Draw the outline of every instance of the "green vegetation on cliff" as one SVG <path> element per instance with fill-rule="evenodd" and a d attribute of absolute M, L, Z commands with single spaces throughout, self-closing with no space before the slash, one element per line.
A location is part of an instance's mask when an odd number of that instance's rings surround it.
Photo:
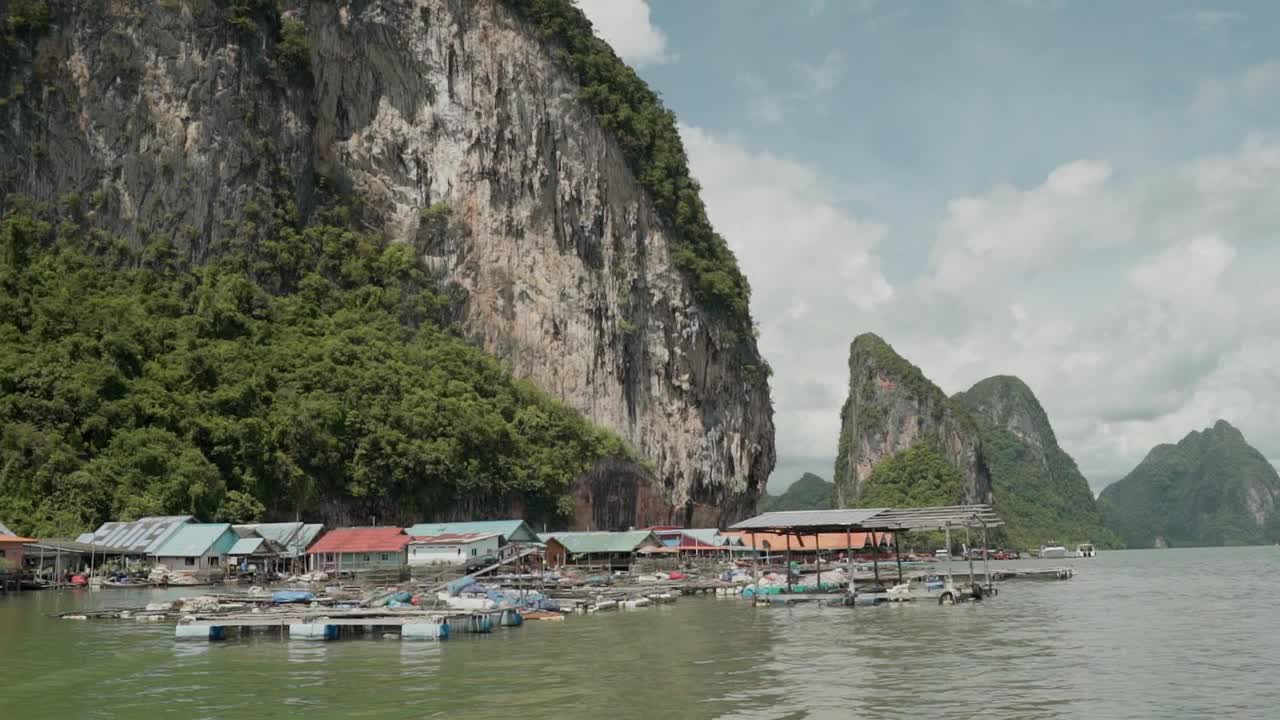
<path fill-rule="evenodd" d="M 906 508 L 962 504 L 964 497 L 964 480 L 958 469 L 929 441 L 922 441 L 894 454 L 876 465 L 865 483 L 857 504 L 862 507 Z"/>
<path fill-rule="evenodd" d="M 1240 431 L 1221 419 L 1212 428 L 1191 433 L 1175 445 L 1159 445 L 1127 476 L 1104 489 L 1098 500 L 1104 523 L 1133 547 L 1153 547 L 1159 539 L 1174 547 L 1270 543 L 1280 541 L 1280 476 L 1266 458 L 1246 442 Z"/>
<path fill-rule="evenodd" d="M 1123 543 L 1111 532 L 1103 528 L 1095 502 L 1086 480 L 1071 457 L 1059 447 L 1047 416 L 1033 392 L 1018 377 L 996 376 L 979 382 L 969 390 L 955 396 L 955 400 L 971 412 L 977 423 L 991 476 L 996 508 L 1006 522 L 1005 533 L 1008 542 L 1018 548 L 1033 548 L 1046 541 L 1067 544 L 1090 542 L 1103 547 L 1118 547 Z"/>
<path fill-rule="evenodd" d="M 801 478 L 792 483 L 780 496 L 767 494 L 760 498 L 757 507 L 758 512 L 822 509 L 830 509 L 834 507 L 834 484 L 826 481 L 820 477 L 811 473 L 804 473 Z"/>
<path fill-rule="evenodd" d="M 653 201 L 661 218 L 671 228 L 675 264 L 689 276 L 698 299 L 709 309 L 727 318 L 734 333 L 749 333 L 752 325 L 749 310 L 750 287 L 726 241 L 712 228 L 700 196 L 698 183 L 690 176 L 687 157 L 672 112 L 664 107 L 658 95 L 594 33 L 589 19 L 569 0 L 503 0 L 504 4 L 535 27 L 539 34 L 559 52 L 581 86 L 579 97 L 591 107 L 600 123 L 615 136 L 633 173 Z"/>
<path fill-rule="evenodd" d="M 359 226 L 352 207 L 333 209 L 301 228 L 294 217 L 249 217 L 232 241 L 203 266 L 194 266 L 168 237 L 156 235 L 139 251 L 92 228 L 80 198 L 67 196 L 61 216 L 14 200 L 0 223 L 0 517 L 23 534 L 68 535 L 110 519 L 191 512 L 207 519 L 291 518 L 297 513 L 383 522 L 429 516 L 444 507 L 479 513 L 522 504 L 530 516 L 551 518 L 569 511 L 564 491 L 599 458 L 628 456 L 621 441 L 509 372 L 446 327 L 458 296 L 441 291 L 408 245 L 388 245 L 379 236 L 347 230 Z"/>

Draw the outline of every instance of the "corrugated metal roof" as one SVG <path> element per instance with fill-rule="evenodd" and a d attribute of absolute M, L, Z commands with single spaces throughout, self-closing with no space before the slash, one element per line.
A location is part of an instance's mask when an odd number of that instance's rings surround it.
<path fill-rule="evenodd" d="M 172 536 L 179 526 L 194 522 L 195 518 L 189 515 L 180 516 L 161 516 L 145 517 L 134 521 L 105 523 L 94 532 L 82 534 L 76 538 L 77 542 L 121 548 L 126 548 L 131 551 L 144 554 L 154 554 L 154 550 Z"/>
<path fill-rule="evenodd" d="M 652 531 L 640 530 L 638 531 L 612 532 L 572 532 L 551 534 L 567 551 L 574 554 L 593 553 L 627 553 L 632 552 L 647 544 L 654 547 L 662 546 Z"/>
<path fill-rule="evenodd" d="M 408 543 L 411 538 L 396 527 L 371 527 L 367 528 L 336 528 L 330 530 L 308 549 L 307 554 L 330 553 L 375 552 L 394 552 L 402 550 Z"/>
<path fill-rule="evenodd" d="M 429 545 L 468 544 L 482 540 L 497 537 L 501 537 L 499 533 L 447 533 L 442 535 L 413 537 L 410 544 Z"/>
<path fill-rule="evenodd" d="M 1004 525 L 1003 521 L 988 504 L 894 509 L 883 511 L 866 523 L 867 527 L 908 530 L 937 530 L 947 526 L 956 527 L 998 527 Z"/>
<path fill-rule="evenodd" d="M 240 556 L 256 554 L 262 546 L 266 543 L 265 539 L 259 537 L 255 538 L 239 538 L 232 547 L 227 551 L 226 555 Z"/>
<path fill-rule="evenodd" d="M 855 527 L 886 509 L 883 508 L 851 508 L 849 509 L 782 511 L 768 512 L 748 519 L 731 526 L 732 530 L 765 529 L 844 526 Z"/>
<path fill-rule="evenodd" d="M 323 524 L 307 524 L 299 522 L 283 522 L 279 523 L 260 523 L 235 525 L 237 532 L 246 531 L 256 532 L 258 536 L 278 544 L 284 549 L 282 553 L 283 557 L 295 557 L 303 555 L 323 529 Z"/>
<path fill-rule="evenodd" d="M 508 542 L 538 542 L 538 536 L 525 521 L 516 519 L 510 520 L 474 521 L 440 523 L 419 523 L 405 529 L 407 535 L 418 537 L 435 536 L 446 534 L 477 533 L 494 533 L 502 535 Z"/>
<path fill-rule="evenodd" d="M 718 528 L 697 528 L 680 531 L 685 535 L 695 538 L 704 544 L 709 545 L 722 545 L 727 543 L 729 538 L 723 535 Z"/>
<path fill-rule="evenodd" d="M 870 508 L 769 512 L 732 525 L 731 530 L 749 530 L 783 532 L 807 531 L 811 532 L 848 530 L 924 530 L 941 529 L 947 526 L 958 527 L 998 527 L 1004 523 L 989 505 L 963 505 L 900 509 Z"/>
<path fill-rule="evenodd" d="M 178 526 L 177 531 L 150 554 L 160 557 L 197 557 L 209 554 L 224 554 L 237 542 L 237 538 L 229 523 L 190 523 Z"/>
<path fill-rule="evenodd" d="M 35 542 L 37 541 L 35 539 L 22 537 L 14 535 L 2 535 L 0 538 L 0 543 L 9 544 L 23 544 Z"/>
<path fill-rule="evenodd" d="M 30 542 L 29 547 L 38 552 L 42 549 L 47 553 L 63 552 L 89 554 L 118 555 L 141 554 L 141 553 L 123 548 L 118 548 L 79 542 L 63 538 L 42 538 Z"/>
<path fill-rule="evenodd" d="M 773 553 L 786 551 L 789 539 L 791 549 L 798 551 L 812 551 L 816 549 L 828 550 L 861 549 L 872 544 L 869 532 L 834 532 L 818 533 L 816 538 L 811 534 L 797 536 L 760 532 L 741 531 L 740 538 L 746 547 Z M 892 533 L 883 533 L 884 538 L 892 540 Z"/>
<path fill-rule="evenodd" d="M 0 536 L 8 535 L 9 536 L 15 536 L 17 535 L 2 523 L 0 523 Z"/>

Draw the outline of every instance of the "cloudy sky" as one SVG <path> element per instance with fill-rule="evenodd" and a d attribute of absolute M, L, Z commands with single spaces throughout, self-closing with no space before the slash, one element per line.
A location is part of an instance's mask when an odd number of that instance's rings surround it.
<path fill-rule="evenodd" d="M 1017 374 L 1038 394 L 1063 444 L 1096 489 L 1126 473 L 1154 446 L 1226 418 L 1274 462 L 1280 458 L 1280 115 L 1280 4 L 1142 1 L 988 0 L 977 2 L 578 0 L 604 38 L 656 88 L 682 121 L 682 134 L 712 220 L 731 245 L 751 281 L 762 350 L 773 366 L 779 462 L 769 487 L 776 493 L 806 470 L 830 478 L 846 384 L 848 343 L 860 331 L 878 332 L 950 394 L 992 374 Z"/>

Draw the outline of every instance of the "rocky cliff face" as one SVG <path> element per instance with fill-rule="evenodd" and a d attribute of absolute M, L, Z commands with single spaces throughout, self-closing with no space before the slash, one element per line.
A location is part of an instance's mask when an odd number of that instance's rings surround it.
<path fill-rule="evenodd" d="M 1176 444 L 1157 445 L 1132 472 L 1103 491 L 1098 499 L 1104 523 L 1133 547 L 1152 547 L 1270 543 L 1280 541 L 1280 475 L 1261 453 L 1249 445 L 1240 431 L 1221 419 L 1213 427 L 1191 433 Z"/>
<path fill-rule="evenodd" d="M 965 392 L 956 394 L 953 399 L 977 417 L 982 418 L 1009 432 L 1034 449 L 1042 459 L 1047 449 L 1057 447 L 1056 436 L 1046 413 L 1031 389 L 1019 378 L 1012 376 L 994 376 L 981 381 Z"/>
<path fill-rule="evenodd" d="M 1048 416 L 1030 388 L 1020 379 L 1010 376 L 996 376 L 979 382 L 967 391 L 956 395 L 952 401 L 968 410 L 977 423 L 991 474 L 996 507 L 1005 520 L 1009 540 L 1017 546 L 1034 547 L 1042 543 L 1092 543 L 1109 546 L 1119 544 L 1113 535 L 1102 528 L 1097 508 L 1088 484 L 1072 458 L 1059 446 Z"/>
<path fill-rule="evenodd" d="M 921 442 L 931 442 L 947 461 L 959 470 L 963 479 L 963 497 L 956 499 L 969 503 L 988 503 L 992 501 L 991 482 L 976 425 L 966 412 L 958 407 L 934 384 L 875 334 L 863 334 L 851 343 L 849 363 L 850 375 L 849 395 L 842 411 L 842 425 L 835 471 L 837 502 L 840 506 L 857 505 L 861 491 L 876 464 Z"/>
<path fill-rule="evenodd" d="M 306 40 L 291 62 L 279 63 L 279 17 L 271 3 L 204 0 L 120 0 L 87 3 L 51 0 L 50 25 L 5 48 L 0 69 L 0 147 L 0 210 L 14 192 L 52 204 L 75 198 L 92 216 L 93 224 L 140 246 L 156 233 L 172 237 L 193 259 L 207 258 L 234 227 L 267 213 L 311 213 L 320 188 L 334 187 L 363 199 L 376 226 L 396 240 L 414 244 L 450 280 L 469 291 L 462 322 L 467 334 L 513 369 L 630 442 L 651 467 L 620 473 L 601 468 L 574 485 L 580 526 L 665 521 L 721 524 L 750 512 L 774 464 L 772 408 L 756 347 L 698 306 L 687 279 L 672 265 L 673 241 L 613 140 L 579 99 L 578 86 L 536 34 L 496 0 L 414 0 L 281 2 L 283 16 L 302 21 Z M 467 232 L 438 235 L 423 225 L 428 209 L 444 203 Z"/>

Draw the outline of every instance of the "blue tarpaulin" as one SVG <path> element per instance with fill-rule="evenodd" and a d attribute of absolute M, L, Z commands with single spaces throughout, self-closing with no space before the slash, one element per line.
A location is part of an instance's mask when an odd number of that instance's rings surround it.
<path fill-rule="evenodd" d="M 275 604 L 303 603 L 314 601 L 314 594 L 306 591 L 278 591 L 273 594 L 272 599 Z"/>
<path fill-rule="evenodd" d="M 446 588 L 448 593 L 452 596 L 456 596 L 463 592 L 467 587 L 477 582 L 474 577 L 468 575 L 449 583 Z"/>

